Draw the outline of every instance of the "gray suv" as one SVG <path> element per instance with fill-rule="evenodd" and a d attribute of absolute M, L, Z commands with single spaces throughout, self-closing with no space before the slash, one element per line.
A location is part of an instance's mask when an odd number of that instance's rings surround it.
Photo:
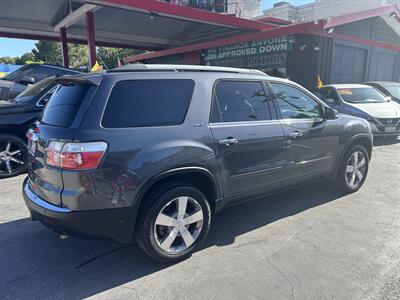
<path fill-rule="evenodd" d="M 62 234 L 88 238 L 110 238 L 121 243 L 129 243 L 136 239 L 145 252 L 153 258 L 166 262 L 174 262 L 188 257 L 199 247 L 206 237 L 215 213 L 229 205 L 321 178 L 336 182 L 337 186 L 347 192 L 357 191 L 366 179 L 372 147 L 371 127 L 366 120 L 352 116 L 340 115 L 302 87 L 290 81 L 268 76 L 259 71 L 216 67 L 156 65 L 132 65 L 106 73 L 75 76 L 57 79 L 61 86 L 53 95 L 36 125 L 28 131 L 30 159 L 28 176 L 23 185 L 23 196 L 33 218 Z"/>

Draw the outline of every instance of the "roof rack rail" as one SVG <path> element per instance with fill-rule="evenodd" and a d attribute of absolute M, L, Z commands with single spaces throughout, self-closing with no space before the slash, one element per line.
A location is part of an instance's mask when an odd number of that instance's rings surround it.
<path fill-rule="evenodd" d="M 246 74 L 263 75 L 267 75 L 263 72 L 255 69 L 247 69 L 235 68 L 212 66 L 188 65 L 180 65 L 158 64 L 128 64 L 121 67 L 112 69 L 107 71 L 108 73 L 123 72 L 216 72 L 235 73 Z"/>

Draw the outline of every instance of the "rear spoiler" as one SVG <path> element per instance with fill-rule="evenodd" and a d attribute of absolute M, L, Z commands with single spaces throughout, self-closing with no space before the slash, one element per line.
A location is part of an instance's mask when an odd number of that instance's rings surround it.
<path fill-rule="evenodd" d="M 89 85 L 93 85 L 98 86 L 103 78 L 102 74 L 98 73 L 99 74 L 81 75 L 67 75 L 59 77 L 55 79 L 56 82 L 62 85 L 76 84 Z"/>

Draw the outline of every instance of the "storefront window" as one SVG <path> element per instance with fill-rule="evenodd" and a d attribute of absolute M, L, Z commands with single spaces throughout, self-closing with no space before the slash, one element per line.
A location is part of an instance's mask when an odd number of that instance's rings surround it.
<path fill-rule="evenodd" d="M 267 69 L 259 69 L 263 72 L 271 76 L 276 77 L 283 78 L 287 78 L 287 73 L 286 68 L 269 68 Z"/>

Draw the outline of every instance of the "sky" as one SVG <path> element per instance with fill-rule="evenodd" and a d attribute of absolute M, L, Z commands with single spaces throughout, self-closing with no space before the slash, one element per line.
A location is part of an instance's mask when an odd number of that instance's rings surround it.
<path fill-rule="evenodd" d="M 28 40 L 15 39 L 5 38 L 0 38 L 0 57 L 9 56 L 13 57 L 20 56 L 25 53 L 31 51 L 36 41 Z M 264 10 L 273 6 L 273 4 L 282 0 L 277 1 L 271 0 L 261 0 L 260 13 Z M 312 2 L 312 0 L 284 0 L 291 3 L 295 5 L 300 5 Z"/>
<path fill-rule="evenodd" d="M 17 39 L 5 38 L 0 38 L 0 57 L 9 56 L 13 57 L 20 56 L 25 53 L 31 51 L 32 47 L 33 49 L 36 41 L 28 40 Z"/>

